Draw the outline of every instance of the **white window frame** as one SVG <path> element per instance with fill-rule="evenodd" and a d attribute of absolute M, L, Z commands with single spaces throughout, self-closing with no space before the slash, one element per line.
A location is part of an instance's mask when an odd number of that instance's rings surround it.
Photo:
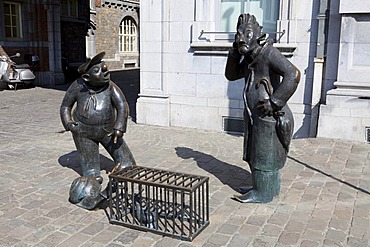
<path fill-rule="evenodd" d="M 121 22 L 119 28 L 119 52 L 125 52 L 123 53 L 132 52 L 136 52 L 138 51 L 137 46 L 138 39 L 137 38 L 137 25 L 135 21 L 132 17 L 128 16 L 126 16 Z"/>
<path fill-rule="evenodd" d="M 193 39 L 192 41 L 193 45 L 201 45 L 206 42 L 211 43 L 216 45 L 214 46 L 229 46 L 233 41 L 236 30 L 228 31 L 221 30 L 221 0 L 204 0 L 202 1 L 196 1 L 196 9 L 195 22 L 192 35 Z M 277 4 L 270 9 L 274 9 L 280 11 L 280 4 Z M 268 0 L 261 0 L 263 5 L 269 2 Z M 234 20 L 235 26 L 236 26 L 238 20 Z M 251 0 L 243 0 L 247 3 Z M 277 22 L 280 16 L 277 15 Z M 264 25 L 261 22 L 260 25 Z M 278 0 L 281 2 L 282 0 Z"/>
<path fill-rule="evenodd" d="M 272 32 L 276 32 L 276 24 L 278 17 L 279 8 L 279 4 L 280 0 L 257 0 L 259 1 L 251 0 L 237 0 L 239 1 L 231 0 L 220 0 L 219 22 L 219 29 L 222 31 L 235 31 L 234 25 L 236 27 L 237 18 L 240 14 L 245 13 L 250 13 L 255 15 L 260 25 L 265 26 L 275 26 L 272 31 L 266 30 Z M 240 11 L 240 13 L 234 13 L 234 20 L 230 20 L 229 27 L 232 30 L 221 30 L 222 18 L 222 2 L 236 3 L 240 9 L 236 10 L 236 12 Z M 254 12 L 252 8 L 257 7 L 257 12 Z M 253 2 L 255 2 L 259 5 L 254 6 Z M 234 9 L 229 9 L 232 11 Z M 270 6 L 270 8 L 267 7 Z M 269 12 L 266 11 L 269 10 Z"/>
<path fill-rule="evenodd" d="M 78 10 L 79 12 L 78 5 L 78 0 L 62 0 L 61 3 L 61 15 L 64 16 L 69 17 L 78 18 Z"/>
<path fill-rule="evenodd" d="M 5 34 L 6 38 L 15 39 L 22 38 L 22 24 L 21 11 L 22 11 L 20 3 L 9 2 L 5 1 L 7 2 L 4 2 L 4 20 Z M 5 13 L 5 4 L 16 7 L 15 8 L 15 9 L 16 14 L 11 11 L 12 7 L 11 9 L 10 7 L 10 13 Z M 10 23 L 7 24 L 5 18 L 6 20 L 6 16 L 10 16 L 9 21 L 10 19 Z M 6 29 L 10 28 L 10 35 L 8 35 Z M 13 23 L 14 18 L 16 23 Z M 15 33 L 14 31 L 15 28 Z"/>

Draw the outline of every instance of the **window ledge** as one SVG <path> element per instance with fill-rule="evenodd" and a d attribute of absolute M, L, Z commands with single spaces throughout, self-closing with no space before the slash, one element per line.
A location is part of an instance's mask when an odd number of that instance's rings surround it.
<path fill-rule="evenodd" d="M 192 52 L 196 55 L 223 55 L 227 56 L 229 50 L 232 46 L 232 43 L 228 42 L 194 42 L 190 45 Z"/>
<path fill-rule="evenodd" d="M 232 46 L 232 42 L 194 42 L 190 45 L 192 52 L 196 55 L 214 55 L 227 56 L 229 50 Z M 296 43 L 289 44 L 281 43 L 275 43 L 274 45 L 284 56 L 288 57 L 292 57 L 294 52 L 297 47 Z"/>

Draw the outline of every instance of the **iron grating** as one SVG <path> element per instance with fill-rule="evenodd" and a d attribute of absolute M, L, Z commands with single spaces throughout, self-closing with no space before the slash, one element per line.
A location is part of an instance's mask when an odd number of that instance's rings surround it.
<path fill-rule="evenodd" d="M 366 143 L 370 143 L 370 127 L 365 127 L 365 141 Z"/>
<path fill-rule="evenodd" d="M 223 131 L 228 132 L 243 133 L 244 131 L 244 123 L 243 119 L 239 118 L 237 118 L 223 117 Z"/>

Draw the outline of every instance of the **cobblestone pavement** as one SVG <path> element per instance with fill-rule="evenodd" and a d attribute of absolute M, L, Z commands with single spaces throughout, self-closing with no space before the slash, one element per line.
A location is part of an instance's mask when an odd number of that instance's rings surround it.
<path fill-rule="evenodd" d="M 25 90 L 0 92 L 0 187 L 0 246 L 182 246 L 370 246 L 370 230 L 369 223 L 370 201 L 370 148 L 368 144 L 328 139 L 293 139 L 287 163 L 281 172 L 281 195 L 269 204 L 241 204 L 231 199 L 237 188 L 250 184 L 249 168 L 242 160 L 242 137 L 233 135 L 181 128 L 148 126 L 130 123 L 125 138 L 139 165 L 209 176 L 210 180 L 210 225 L 191 242 L 184 241 L 110 224 L 104 209 L 88 211 L 68 203 L 68 194 L 71 183 L 78 175 L 78 159 L 70 132 L 64 132 L 59 117 L 59 106 L 65 92 L 61 90 L 41 88 L 34 88 Z M 109 155 L 101 149 L 102 170 L 107 182 L 106 171 L 113 167 Z"/>

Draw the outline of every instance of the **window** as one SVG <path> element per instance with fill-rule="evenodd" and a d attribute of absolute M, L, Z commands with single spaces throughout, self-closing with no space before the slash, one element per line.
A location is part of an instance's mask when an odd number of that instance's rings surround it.
<path fill-rule="evenodd" d="M 119 51 L 122 52 L 136 52 L 137 50 L 137 27 L 135 21 L 130 17 L 125 17 L 120 24 L 119 31 Z"/>
<path fill-rule="evenodd" d="M 7 38 L 21 38 L 21 30 L 21 5 L 17 3 L 4 2 L 4 16 L 5 30 L 5 34 Z"/>
<path fill-rule="evenodd" d="M 71 17 L 78 17 L 78 0 L 62 0 L 61 3 L 61 15 Z"/>
<path fill-rule="evenodd" d="M 221 0 L 220 17 L 221 17 L 220 30 L 227 32 L 234 32 L 236 29 L 236 25 L 238 17 L 241 13 L 248 13 L 252 14 L 256 17 L 259 24 L 263 26 L 263 31 L 265 32 L 272 33 L 276 32 L 276 22 L 278 18 L 279 6 L 279 0 Z"/>

